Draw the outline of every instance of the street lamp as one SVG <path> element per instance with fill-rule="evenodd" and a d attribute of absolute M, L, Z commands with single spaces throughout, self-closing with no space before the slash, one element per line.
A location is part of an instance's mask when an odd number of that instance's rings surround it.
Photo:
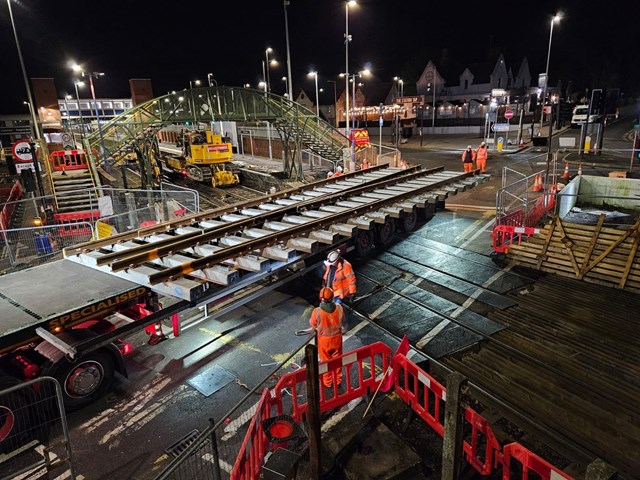
<path fill-rule="evenodd" d="M 327 80 L 327 82 L 333 83 L 334 89 L 334 107 L 335 125 L 336 129 L 338 127 L 337 106 L 337 82 L 334 80 Z"/>
<path fill-rule="evenodd" d="M 403 97 L 404 95 L 404 82 L 400 77 L 396 76 L 392 78 L 394 79 L 393 80 L 399 84 L 400 88 L 400 97 Z"/>
<path fill-rule="evenodd" d="M 90 87 L 91 92 L 95 110 L 98 128 L 99 135 L 101 144 L 101 152 L 105 168 L 105 170 L 110 174 L 110 168 L 107 156 L 107 152 L 105 147 L 99 112 L 95 94 L 95 90 L 93 82 L 93 78 L 98 78 L 105 75 L 101 72 L 94 72 L 86 73 L 82 68 L 82 67 L 76 64 L 72 64 L 72 68 L 75 72 L 79 72 L 83 77 L 87 76 L 89 77 Z"/>
<path fill-rule="evenodd" d="M 258 87 L 264 89 L 265 93 L 267 92 L 267 86 L 266 82 L 262 81 L 260 83 L 259 81 Z"/>
<path fill-rule="evenodd" d="M 200 83 L 200 80 L 191 81 L 190 79 L 189 83 L 190 85 L 190 89 L 193 89 L 193 85 L 199 86 L 201 82 Z"/>
<path fill-rule="evenodd" d="M 548 48 L 548 52 L 546 64 L 545 75 L 545 81 L 543 87 L 541 102 L 541 110 L 540 125 L 540 129 L 538 134 L 540 135 L 542 130 L 544 115 L 544 105 L 545 103 L 547 86 L 549 82 L 548 74 L 551 49 L 553 29 L 555 23 L 559 22 L 561 18 L 560 14 L 556 14 L 550 21 L 550 32 Z"/>
<path fill-rule="evenodd" d="M 278 62 L 275 59 L 269 60 L 269 53 L 273 52 L 273 48 L 269 47 L 265 50 L 265 53 L 266 63 L 263 64 L 263 69 L 265 64 L 266 66 L 266 78 L 265 76 L 264 80 L 266 83 L 267 87 L 267 91 L 269 92 L 271 91 L 270 86 L 270 80 L 269 67 L 272 66 L 277 66 Z"/>
<path fill-rule="evenodd" d="M 77 79 L 73 80 L 75 90 L 78 109 L 80 121 L 80 128 L 81 142 L 84 148 L 83 142 L 84 138 L 83 134 L 84 132 L 84 122 L 82 113 L 82 109 L 80 103 L 78 87 L 82 87 L 86 84 L 84 82 Z"/>
<path fill-rule="evenodd" d="M 308 76 L 313 76 L 315 80 L 315 84 L 316 102 L 316 112 L 318 119 L 319 117 L 319 101 L 318 80 L 318 73 L 317 71 L 313 71 L 308 73 Z"/>
<path fill-rule="evenodd" d="M 218 85 L 217 81 L 213 78 L 213 74 L 212 73 L 208 73 L 207 75 L 208 85 L 209 87 L 213 86 L 214 83 L 217 89 Z"/>
<path fill-rule="evenodd" d="M 289 97 L 288 87 L 287 78 L 288 77 L 284 76 L 283 75 L 282 80 L 285 84 L 285 91 L 284 95 L 285 97 Z"/>
<path fill-rule="evenodd" d="M 293 89 L 292 88 L 292 72 L 290 54 L 289 36 L 288 23 L 287 6 L 290 4 L 289 0 L 283 0 L 283 4 L 285 21 L 286 44 L 287 56 L 287 72 L 288 84 L 287 91 L 289 94 L 289 96 L 292 96 Z"/>
<path fill-rule="evenodd" d="M 356 0 L 350 0 L 345 3 L 345 74 L 345 116 L 346 114 L 345 130 L 348 134 L 349 130 L 349 94 L 348 96 L 349 88 L 349 67 L 348 48 L 351 41 L 352 37 L 349 33 L 349 7 L 357 4 Z"/>

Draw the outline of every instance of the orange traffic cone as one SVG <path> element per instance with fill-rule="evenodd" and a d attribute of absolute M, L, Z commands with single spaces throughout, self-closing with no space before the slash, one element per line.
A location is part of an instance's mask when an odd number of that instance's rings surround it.
<path fill-rule="evenodd" d="M 533 187 L 533 191 L 535 192 L 539 192 L 543 190 L 541 175 L 536 175 Z"/>
<path fill-rule="evenodd" d="M 566 162 L 566 164 L 562 178 L 563 178 L 563 180 L 567 181 L 570 179 L 569 162 Z"/>
<path fill-rule="evenodd" d="M 578 176 L 582 176 L 582 165 L 580 162 L 578 170 Z"/>

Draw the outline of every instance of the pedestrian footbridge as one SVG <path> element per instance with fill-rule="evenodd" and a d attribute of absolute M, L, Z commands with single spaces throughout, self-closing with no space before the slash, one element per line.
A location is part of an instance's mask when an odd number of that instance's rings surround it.
<path fill-rule="evenodd" d="M 302 179 L 301 151 L 305 148 L 334 163 L 341 162 L 343 158 L 343 149 L 350 147 L 349 139 L 336 129 L 303 106 L 284 97 L 251 88 L 211 86 L 213 87 L 195 88 L 158 97 L 138 105 L 102 125 L 102 140 L 98 131 L 84 137 L 84 147 L 87 152 L 105 152 L 92 158 L 96 166 L 104 165 L 104 156 L 115 158 L 121 157 L 132 148 L 142 151 L 141 146 L 153 141 L 157 132 L 167 125 L 185 123 L 232 121 L 243 124 L 270 121 L 284 142 L 284 172 L 291 178 Z"/>

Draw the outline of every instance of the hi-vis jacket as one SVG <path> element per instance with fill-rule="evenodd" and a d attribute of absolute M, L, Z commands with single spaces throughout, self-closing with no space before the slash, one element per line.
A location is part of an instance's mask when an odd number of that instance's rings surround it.
<path fill-rule="evenodd" d="M 347 295 L 356 295 L 356 278 L 352 267 L 350 263 L 344 259 L 340 259 L 333 267 L 335 272 L 330 286 L 328 283 L 331 272 L 332 266 L 328 265 L 327 264 L 323 278 L 323 285 L 331 288 L 334 292 L 334 297 L 344 299 Z"/>

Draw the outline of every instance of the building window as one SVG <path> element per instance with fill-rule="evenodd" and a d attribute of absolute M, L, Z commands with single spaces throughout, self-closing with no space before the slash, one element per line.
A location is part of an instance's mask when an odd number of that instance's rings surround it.
<path fill-rule="evenodd" d="M 116 101 L 115 103 L 114 101 L 114 108 L 118 109 L 122 109 L 123 107 L 123 103 L 121 102 Z"/>
<path fill-rule="evenodd" d="M 464 88 L 465 90 L 468 89 L 469 81 L 468 79 L 465 79 L 464 84 Z"/>
<path fill-rule="evenodd" d="M 125 108 L 132 108 L 132 102 L 125 102 Z"/>

